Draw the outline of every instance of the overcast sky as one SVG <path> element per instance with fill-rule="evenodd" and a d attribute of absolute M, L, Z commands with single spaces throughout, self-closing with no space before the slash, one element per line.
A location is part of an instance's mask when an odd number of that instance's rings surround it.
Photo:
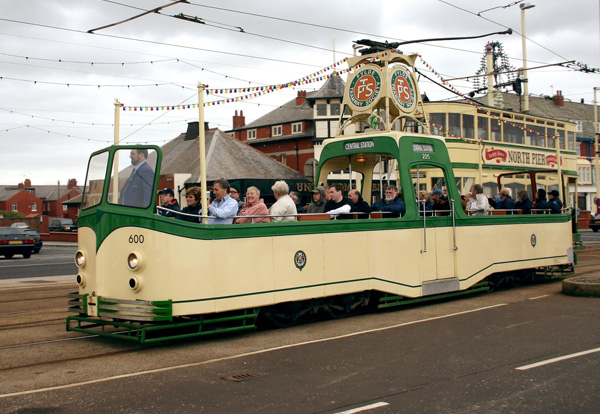
<path fill-rule="evenodd" d="M 16 184 L 29 177 L 33 184 L 65 184 L 70 177 L 83 184 L 89 154 L 113 143 L 115 98 L 127 106 L 163 106 L 196 103 L 198 81 L 216 89 L 279 84 L 301 79 L 352 54 L 352 41 L 367 38 L 390 42 L 442 37 L 474 36 L 513 28 L 514 34 L 471 40 L 402 45 L 403 53 L 417 53 L 447 79 L 473 75 L 478 71 L 486 42 L 493 40 L 501 41 L 513 67 L 522 67 L 521 16 L 518 1 L 477 0 L 313 1 L 189 1 L 92 34 L 87 31 L 121 21 L 150 9 L 171 3 L 167 0 L 1 0 L 2 12 L 0 23 L 0 185 Z M 594 68 L 600 67 L 599 0 L 537 0 L 534 8 L 526 11 L 528 68 L 572 60 Z M 186 131 L 188 121 L 198 120 L 198 109 L 153 112 L 121 112 L 121 143 L 151 143 L 160 145 Z M 600 86 L 600 75 L 557 67 L 529 71 L 530 94 L 551 95 L 560 89 L 567 99 L 592 103 L 594 86 Z M 206 107 L 205 116 L 211 127 L 231 129 L 233 111 L 242 109 L 248 123 L 296 96 L 298 90 L 317 90 L 323 83 L 310 83 L 246 101 Z M 424 80 L 419 87 L 433 99 L 448 99 L 453 95 Z M 450 83 L 465 94 L 474 88 L 470 81 L 458 80 Z M 202 19 L 206 25 L 169 17 L 181 14 Z M 225 99 L 233 95 L 207 96 L 206 101 Z M 417 59 L 417 69 L 426 69 Z"/>

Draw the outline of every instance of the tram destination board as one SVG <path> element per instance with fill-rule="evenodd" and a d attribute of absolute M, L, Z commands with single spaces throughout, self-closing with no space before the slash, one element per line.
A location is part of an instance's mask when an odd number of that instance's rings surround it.
<path fill-rule="evenodd" d="M 370 140 L 368 141 L 361 141 L 349 142 L 345 143 L 344 148 L 345 151 L 350 151 L 366 149 L 374 148 L 375 146 L 374 142 Z"/>

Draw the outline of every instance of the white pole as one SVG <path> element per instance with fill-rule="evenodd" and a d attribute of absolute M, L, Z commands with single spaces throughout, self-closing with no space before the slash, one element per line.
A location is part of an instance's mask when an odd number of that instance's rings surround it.
<path fill-rule="evenodd" d="M 199 116 L 199 153 L 200 175 L 200 180 L 202 192 L 201 198 L 202 212 L 203 217 L 208 215 L 208 207 L 206 197 L 207 188 L 206 179 L 206 149 L 205 140 L 204 117 L 204 109 L 203 94 L 205 90 L 205 85 L 198 83 L 198 94 Z M 206 217 L 202 218 L 202 224 L 207 224 L 207 218 Z"/>
<path fill-rule="evenodd" d="M 528 88 L 527 65 L 526 42 L 526 33 L 525 12 L 526 8 L 522 7 L 521 10 L 522 42 L 523 64 L 523 101 L 522 112 L 529 113 L 529 101 Z"/>
<path fill-rule="evenodd" d="M 594 121 L 595 143 L 595 152 L 594 156 L 595 164 L 595 174 L 596 196 L 596 200 L 600 199 L 600 187 L 599 183 L 600 175 L 600 160 L 598 155 L 599 149 L 600 151 L 598 135 L 600 132 L 598 129 L 598 123 L 597 100 L 597 92 L 598 88 L 594 86 Z"/>

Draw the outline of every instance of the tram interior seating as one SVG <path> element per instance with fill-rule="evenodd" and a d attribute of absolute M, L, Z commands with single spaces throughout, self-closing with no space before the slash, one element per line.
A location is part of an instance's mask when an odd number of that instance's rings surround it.
<path fill-rule="evenodd" d="M 330 220 L 330 215 L 328 214 L 309 214 L 311 215 L 305 214 L 298 214 L 297 217 L 297 221 L 317 221 Z"/>

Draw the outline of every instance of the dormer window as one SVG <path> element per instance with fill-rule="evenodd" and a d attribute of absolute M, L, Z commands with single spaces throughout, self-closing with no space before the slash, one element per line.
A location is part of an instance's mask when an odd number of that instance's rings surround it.
<path fill-rule="evenodd" d="M 296 123 L 293 123 L 292 126 L 292 133 L 294 134 L 301 133 L 302 131 L 302 123 L 300 122 Z"/>
<path fill-rule="evenodd" d="M 282 134 L 282 126 L 280 125 L 276 126 L 273 126 L 272 129 L 272 136 L 281 136 Z"/>
<path fill-rule="evenodd" d="M 247 138 L 248 140 L 252 139 L 256 139 L 256 134 L 257 130 L 256 129 L 252 129 L 247 131 Z"/>

